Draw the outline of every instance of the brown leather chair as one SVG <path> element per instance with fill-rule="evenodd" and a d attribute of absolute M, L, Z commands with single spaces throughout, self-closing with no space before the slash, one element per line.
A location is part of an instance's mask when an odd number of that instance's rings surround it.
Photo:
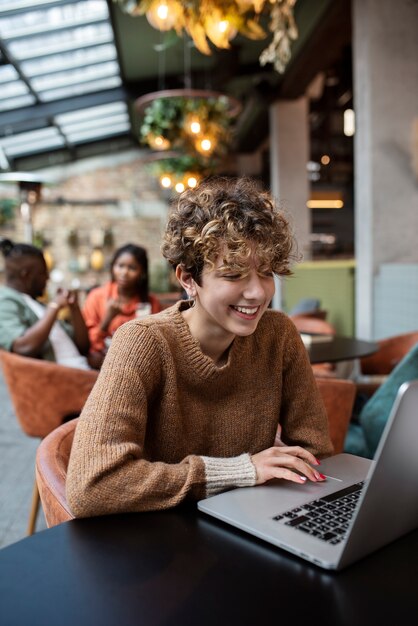
<path fill-rule="evenodd" d="M 36 479 L 47 526 L 51 527 L 74 518 L 67 504 L 65 488 L 68 464 L 74 435 L 78 419 L 76 418 L 59 426 L 43 439 L 38 448 L 36 456 Z"/>
<path fill-rule="evenodd" d="M 299 332 L 304 333 L 314 333 L 331 335 L 335 335 L 336 331 L 335 327 L 324 319 L 320 319 L 320 318 L 309 315 L 301 314 L 291 315 L 290 318 L 292 320 Z"/>
<path fill-rule="evenodd" d="M 0 361 L 14 410 L 20 425 L 25 434 L 32 437 L 43 438 L 66 420 L 79 414 L 98 376 L 98 372 L 93 370 L 81 370 L 60 365 L 55 363 L 27 357 L 0 350 Z M 34 531 L 39 505 L 39 494 L 35 480 L 27 533 L 31 535 Z"/>
<path fill-rule="evenodd" d="M 356 391 L 356 386 L 352 381 L 333 378 L 325 378 L 315 377 L 328 417 L 330 437 L 334 447 L 334 453 L 337 454 L 343 452 L 344 442 L 348 429 L 352 414 Z"/>
<path fill-rule="evenodd" d="M 307 311 L 303 313 L 296 314 L 292 314 L 290 315 L 292 318 L 298 316 L 312 318 L 323 320 L 326 320 L 328 313 L 328 311 L 324 309 L 319 309 L 311 311 Z"/>
<path fill-rule="evenodd" d="M 360 360 L 361 372 L 364 375 L 376 375 L 383 376 L 388 375 L 409 351 L 412 347 L 418 343 L 418 331 L 398 335 L 383 339 L 378 340 L 379 350 L 373 354 Z"/>
<path fill-rule="evenodd" d="M 385 381 L 387 377 L 398 364 L 406 355 L 418 342 L 418 331 L 397 335 L 382 339 L 377 341 L 379 347 L 378 351 L 368 357 L 360 358 L 360 374 L 356 381 L 358 394 L 370 398 Z"/>

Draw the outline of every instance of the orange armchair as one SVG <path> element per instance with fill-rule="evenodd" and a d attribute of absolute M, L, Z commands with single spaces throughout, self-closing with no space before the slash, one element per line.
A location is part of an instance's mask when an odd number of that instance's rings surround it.
<path fill-rule="evenodd" d="M 0 350 L 0 361 L 14 410 L 23 432 L 29 436 L 43 438 L 67 419 L 79 415 L 86 400 L 98 376 L 98 372 L 91 370 L 82 370 L 63 366 L 55 363 L 22 356 Z M 39 493 L 35 482 L 28 527 L 28 535 L 34 532 L 39 504 Z"/>
<path fill-rule="evenodd" d="M 299 332 L 304 333 L 314 333 L 331 335 L 335 335 L 336 331 L 335 327 L 324 319 L 322 319 L 308 315 L 300 314 L 295 315 L 291 315 L 290 318 L 293 322 Z"/>
<path fill-rule="evenodd" d="M 42 440 L 38 448 L 36 458 L 36 480 L 46 521 L 48 528 L 74 518 L 67 504 L 65 488 L 68 464 L 75 431 L 78 419 L 76 418 L 58 427 Z"/>
<path fill-rule="evenodd" d="M 360 374 L 356 380 L 357 388 L 357 392 L 367 398 L 372 396 L 386 379 L 391 372 L 406 355 L 418 342 L 418 331 L 397 335 L 382 339 L 377 342 L 379 346 L 378 351 L 368 357 L 360 358 Z"/>
<path fill-rule="evenodd" d="M 383 339 L 378 341 L 379 348 L 377 352 L 370 356 L 360 359 L 361 371 L 362 375 L 374 375 L 385 376 L 389 374 L 418 341 L 418 331 L 398 335 Z"/>
<path fill-rule="evenodd" d="M 337 454 L 343 452 L 345 438 L 348 430 L 352 414 L 356 391 L 356 386 L 352 381 L 333 378 L 325 378 L 315 377 L 328 417 L 330 437 L 334 447 L 334 453 Z"/>

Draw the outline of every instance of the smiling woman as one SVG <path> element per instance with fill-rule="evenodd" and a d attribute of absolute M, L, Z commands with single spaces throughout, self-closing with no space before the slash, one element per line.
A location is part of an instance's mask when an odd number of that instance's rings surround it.
<path fill-rule="evenodd" d="M 288 275 L 293 242 L 287 218 L 276 209 L 270 195 L 249 179 L 213 178 L 180 195 L 169 218 L 162 248 L 163 254 L 175 268 L 178 279 L 191 300 L 183 301 L 157 315 L 124 324 L 115 334 L 96 385 L 80 417 L 71 454 L 66 495 L 75 516 L 170 508 L 186 499 L 196 500 L 230 488 L 261 484 L 275 477 L 299 483 L 326 479 L 317 469 L 317 457 L 332 454 L 327 419 L 303 344 L 293 323 L 282 312 L 267 310 L 274 292 L 273 274 Z"/>
<path fill-rule="evenodd" d="M 137 312 L 141 305 L 149 305 L 149 313 L 157 313 L 161 309 L 158 299 L 148 292 L 148 257 L 145 248 L 132 244 L 126 244 L 115 251 L 110 266 L 111 280 L 103 285 L 92 290 L 87 297 L 83 309 L 83 313 L 89 333 L 90 345 L 90 357 L 96 368 L 100 368 L 107 350 L 107 341 L 122 324 L 137 317 Z"/>

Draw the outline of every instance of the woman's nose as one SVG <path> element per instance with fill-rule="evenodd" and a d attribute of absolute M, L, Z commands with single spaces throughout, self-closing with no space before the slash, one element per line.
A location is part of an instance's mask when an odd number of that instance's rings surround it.
<path fill-rule="evenodd" d="M 261 278 L 259 276 L 256 272 L 252 272 L 248 277 L 243 294 L 246 298 L 254 300 L 261 299 L 265 297 L 265 293 Z"/>

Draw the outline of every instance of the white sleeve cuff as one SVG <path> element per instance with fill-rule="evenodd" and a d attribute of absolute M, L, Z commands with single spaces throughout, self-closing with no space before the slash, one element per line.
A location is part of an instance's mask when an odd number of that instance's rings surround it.
<path fill-rule="evenodd" d="M 237 457 L 227 458 L 219 458 L 202 456 L 205 467 L 206 481 L 206 498 L 222 491 L 236 487 L 254 486 L 256 483 L 256 472 L 255 468 L 248 453 L 245 453 Z"/>

